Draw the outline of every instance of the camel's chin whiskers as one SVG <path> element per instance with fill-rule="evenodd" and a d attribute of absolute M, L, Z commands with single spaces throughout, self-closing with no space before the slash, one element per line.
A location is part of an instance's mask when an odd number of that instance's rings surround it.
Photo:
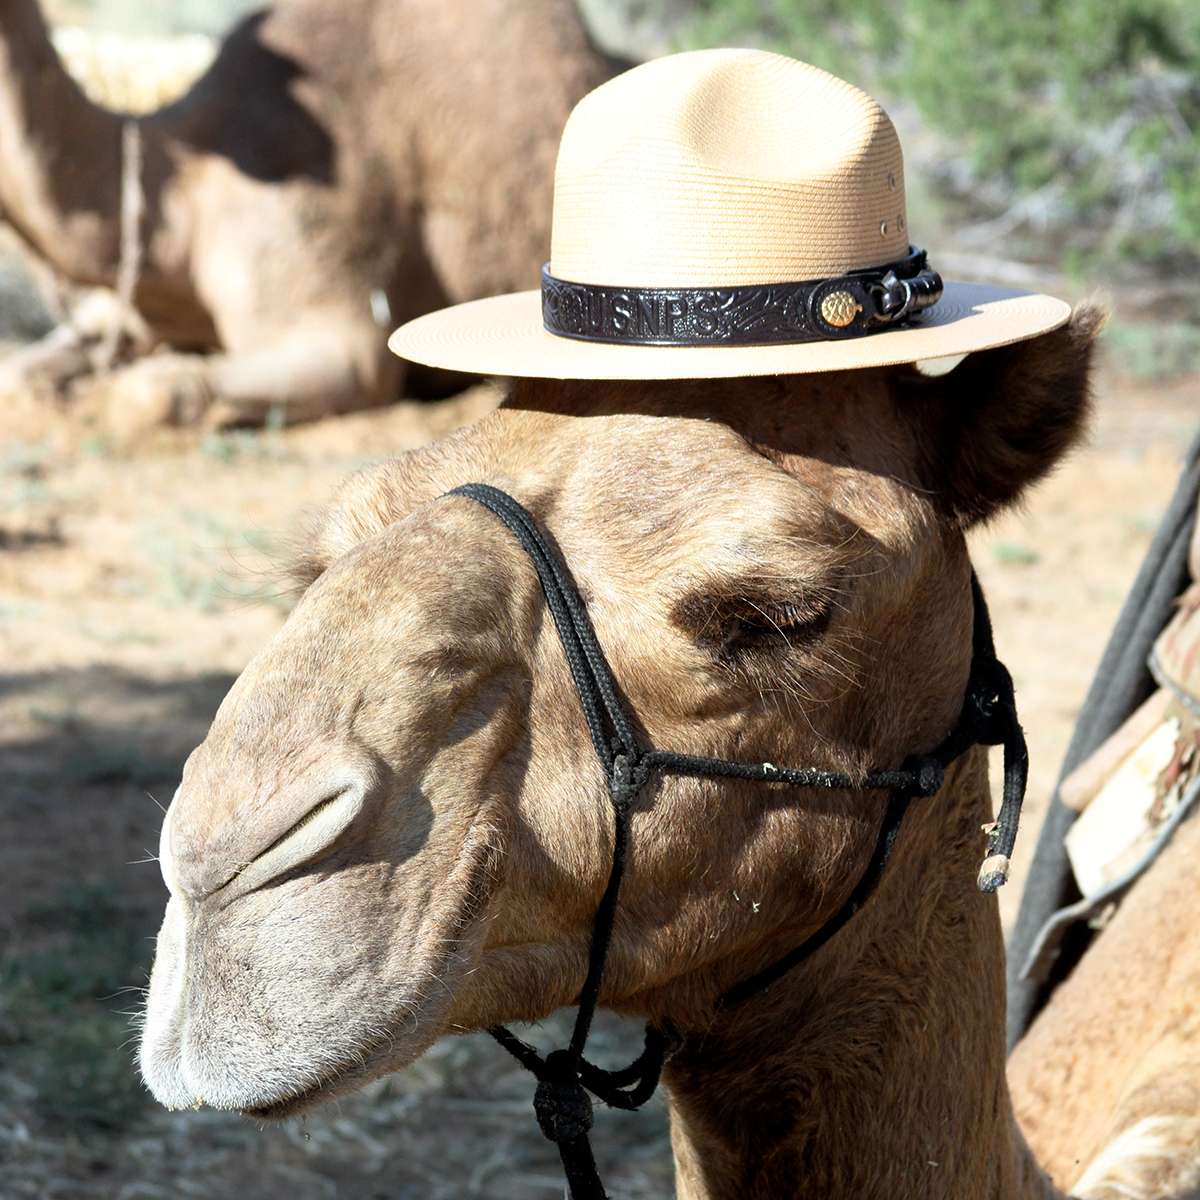
<path fill-rule="evenodd" d="M 225 1056 L 206 1052 L 203 1048 L 191 1046 L 172 1064 L 157 1063 L 159 1069 L 153 1073 L 151 1087 L 157 1097 L 173 1109 L 209 1107 L 264 1121 L 285 1120 L 357 1091 L 380 1078 L 410 1065 L 426 1050 L 442 1030 L 438 1020 L 420 1022 L 403 1037 L 376 1031 L 339 1055 L 281 1064 L 277 1061 L 245 1059 L 235 1065 Z"/>
<path fill-rule="evenodd" d="M 336 1070 L 323 1080 L 278 1100 L 259 1105 L 239 1108 L 241 1115 L 254 1120 L 276 1122 L 306 1114 L 333 1100 L 352 1094 L 379 1078 L 403 1067 L 408 1062 L 388 1063 L 386 1054 L 371 1053 L 366 1060 L 349 1065 L 343 1070 Z"/>

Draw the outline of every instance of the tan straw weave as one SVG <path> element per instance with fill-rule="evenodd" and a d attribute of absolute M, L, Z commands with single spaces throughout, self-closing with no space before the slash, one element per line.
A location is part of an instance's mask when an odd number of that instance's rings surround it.
<path fill-rule="evenodd" d="M 822 279 L 903 259 L 909 245 L 901 148 L 894 127 L 877 102 L 851 85 L 807 64 L 764 51 L 723 49 L 674 54 L 630 70 L 593 91 L 576 106 L 563 132 L 556 169 L 550 273 L 563 281 L 609 287 L 724 288 Z M 769 345 L 655 346 L 582 342 L 543 330 L 538 291 L 465 304 L 417 319 L 395 332 L 390 344 L 397 354 L 429 365 L 487 374 L 583 378 L 693 378 L 821 371 L 942 357 L 1032 337 L 1064 322 L 1070 310 L 1061 300 L 975 285 L 948 284 L 942 300 L 910 324 L 851 339 Z M 931 267 L 937 269 L 937 247 L 928 247 Z"/>

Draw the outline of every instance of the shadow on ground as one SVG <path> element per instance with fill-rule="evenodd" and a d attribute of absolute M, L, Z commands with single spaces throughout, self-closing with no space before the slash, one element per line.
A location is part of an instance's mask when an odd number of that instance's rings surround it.
<path fill-rule="evenodd" d="M 136 1073 L 132 1039 L 165 894 L 154 858 L 162 816 L 186 756 L 204 733 L 233 677 L 218 671 L 161 679 L 103 664 L 76 670 L 51 670 L 0 676 L 0 1112 L 0 1148 L 5 1196 L 18 1200 L 147 1200 L 182 1197 L 281 1200 L 353 1197 L 357 1200 L 397 1200 L 484 1196 L 498 1200 L 545 1200 L 563 1195 L 555 1150 L 539 1133 L 532 1115 L 532 1081 L 486 1037 L 447 1039 L 408 1070 L 301 1122 L 263 1128 L 235 1116 L 213 1112 L 165 1113 L 148 1097 Z M 597 1113 L 596 1151 L 614 1199 L 672 1194 L 665 1112 L 660 1105 L 639 1114 Z M 609 1018 L 598 1025 L 597 1057 L 613 1066 L 637 1054 L 641 1031 Z M 562 1043 L 566 1023 L 561 1015 L 531 1035 L 546 1046 Z"/>

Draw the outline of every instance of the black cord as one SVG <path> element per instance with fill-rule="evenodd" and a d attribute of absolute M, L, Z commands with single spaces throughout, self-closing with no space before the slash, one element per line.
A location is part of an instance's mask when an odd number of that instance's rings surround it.
<path fill-rule="evenodd" d="M 871 859 L 850 896 L 836 913 L 803 942 L 781 958 L 730 988 L 720 999 L 719 1006 L 723 1008 L 735 1008 L 763 991 L 829 942 L 858 912 L 876 887 L 893 849 L 901 824 L 913 797 L 911 793 L 896 790 L 890 797 Z"/>
<path fill-rule="evenodd" d="M 607 775 L 611 775 L 613 764 L 611 738 L 614 734 L 627 755 L 636 751 L 636 741 L 627 717 L 616 695 L 615 681 L 570 574 L 559 562 L 529 512 L 507 493 L 486 484 L 466 484 L 452 490 L 448 495 L 463 495 L 474 500 L 493 514 L 511 531 L 530 558 L 538 575 L 569 664 L 594 747 Z M 604 729 L 606 719 L 611 733 Z"/>
<path fill-rule="evenodd" d="M 912 799 L 937 794 L 950 764 L 975 745 L 1004 745 L 1004 783 L 1000 813 L 988 836 L 988 853 L 977 881 L 981 891 L 992 892 L 1006 880 L 1027 780 L 1028 754 L 1016 711 L 1011 675 L 995 656 L 991 624 L 982 590 L 972 571 L 973 655 L 963 706 L 955 726 L 931 753 L 911 757 L 903 766 L 870 771 L 861 776 L 832 771 L 702 757 L 640 747 L 619 696 L 616 681 L 570 573 L 528 511 L 512 497 L 491 485 L 470 482 L 446 494 L 470 498 L 488 510 L 513 533 L 537 572 L 569 666 L 589 734 L 605 774 L 614 815 L 613 854 L 609 878 L 594 919 L 585 980 L 577 1000 L 577 1015 L 568 1047 L 545 1056 L 500 1025 L 488 1032 L 538 1080 L 534 1106 L 542 1132 L 558 1146 L 572 1200 L 606 1200 L 587 1136 L 592 1124 L 591 1094 L 612 1107 L 635 1110 L 655 1092 L 666 1058 L 679 1040 L 674 1031 L 647 1026 L 644 1052 L 627 1068 L 609 1072 L 585 1060 L 584 1052 L 599 999 L 625 865 L 631 807 L 652 774 L 708 778 L 732 778 L 790 787 L 889 792 L 889 796 L 871 859 L 846 902 L 816 932 L 786 955 L 729 989 L 718 1004 L 733 1008 L 758 994 L 830 941 L 866 903 L 879 882 Z"/>

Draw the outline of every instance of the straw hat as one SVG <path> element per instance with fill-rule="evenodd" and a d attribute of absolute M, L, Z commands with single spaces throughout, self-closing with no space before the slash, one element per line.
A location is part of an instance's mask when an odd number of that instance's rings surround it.
<path fill-rule="evenodd" d="M 810 65 L 759 50 L 708 50 L 663 57 L 617 76 L 579 101 L 563 131 L 556 167 L 551 255 L 537 290 L 473 301 L 420 317 L 397 329 L 388 344 L 399 356 L 432 366 L 482 374 L 582 379 L 678 379 L 805 373 L 943 358 L 1026 339 L 1065 323 L 1070 307 L 1059 299 L 978 284 L 941 281 L 930 258 L 910 244 L 901 149 L 893 124 L 877 103 L 858 89 Z"/>

